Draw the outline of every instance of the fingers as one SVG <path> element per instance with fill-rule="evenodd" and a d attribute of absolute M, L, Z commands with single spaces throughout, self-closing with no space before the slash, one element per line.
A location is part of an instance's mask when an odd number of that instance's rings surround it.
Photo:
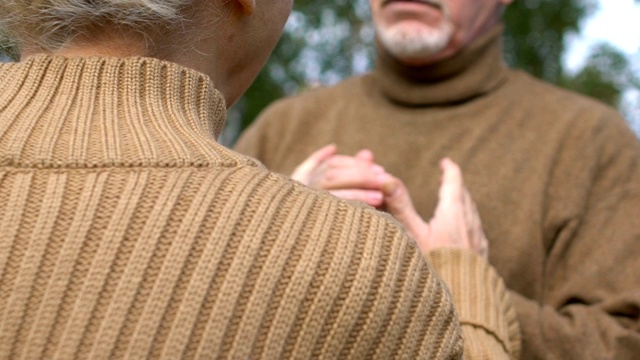
<path fill-rule="evenodd" d="M 383 194 L 381 191 L 373 190 L 349 189 L 345 189 L 341 190 L 331 190 L 330 193 L 340 198 L 345 199 L 357 201 L 365 203 L 370 206 L 378 208 L 383 205 Z"/>
<path fill-rule="evenodd" d="M 486 259 L 488 252 L 488 242 L 482 228 L 480 216 L 475 203 L 472 198 L 464 183 L 462 173 L 458 165 L 449 159 L 443 159 L 440 164 L 442 171 L 442 180 L 439 192 L 439 202 L 434 216 L 429 223 L 432 230 L 431 245 L 435 247 L 459 247 L 469 249 L 474 251 Z"/>
<path fill-rule="evenodd" d="M 385 171 L 382 166 L 375 164 L 373 154 L 370 150 L 361 150 L 354 156 L 340 155 L 336 155 L 336 149 L 335 145 L 330 145 L 317 150 L 293 171 L 292 178 L 312 187 L 327 190 L 352 189 L 377 189 L 381 186 L 380 177 Z"/>
<path fill-rule="evenodd" d="M 301 182 L 306 185 L 308 185 L 309 177 L 310 173 L 316 168 L 323 162 L 332 156 L 336 154 L 337 148 L 336 144 L 329 144 L 317 150 L 313 153 L 297 167 L 294 170 L 291 176 L 293 179 Z"/>
<path fill-rule="evenodd" d="M 381 170 L 385 170 L 382 166 L 375 164 L 372 160 L 365 158 L 361 158 L 345 155 L 333 155 L 326 159 L 320 164 L 317 166 L 319 169 L 340 168 L 349 168 L 354 167 L 369 168 Z"/>
<path fill-rule="evenodd" d="M 407 189 L 403 182 L 399 179 L 389 175 L 383 184 L 381 189 L 385 197 L 385 203 L 389 212 L 393 215 L 403 215 L 414 211 L 412 200 L 411 200 Z"/>
<path fill-rule="evenodd" d="M 312 154 L 295 169 L 291 177 L 308 186 L 329 191 L 338 197 L 362 202 L 375 207 L 380 207 L 383 202 L 383 195 L 380 189 L 385 172 L 384 168 L 374 163 L 374 155 L 369 149 L 362 149 L 353 156 L 337 155 L 337 147 L 332 144 L 319 149 Z"/>
<path fill-rule="evenodd" d="M 439 191 L 439 200 L 448 206 L 453 203 L 463 201 L 464 193 L 464 184 L 461 171 L 458 165 L 446 157 L 440 163 L 440 167 L 442 172 L 441 179 L 441 185 Z"/>
<path fill-rule="evenodd" d="M 395 219 L 399 221 L 417 242 L 420 248 L 424 253 L 428 239 L 428 226 L 416 211 L 408 190 L 401 180 L 392 176 L 388 175 L 382 187 L 382 191 L 384 195 L 384 204 L 387 210 Z"/>
<path fill-rule="evenodd" d="M 370 150 L 366 149 L 363 149 L 356 153 L 355 158 L 363 161 L 373 163 L 374 159 L 374 155 L 373 154 Z"/>
<path fill-rule="evenodd" d="M 459 166 L 449 158 L 445 158 L 440 161 L 440 166 L 442 173 L 443 181 L 452 184 L 459 185 L 463 185 L 463 179 L 461 170 Z"/>
<path fill-rule="evenodd" d="M 354 158 L 335 156 L 321 165 L 311 177 L 310 182 L 311 186 L 327 190 L 356 188 L 365 189 L 379 189 L 382 184 L 383 178 L 385 171 L 381 166 L 358 160 Z"/>

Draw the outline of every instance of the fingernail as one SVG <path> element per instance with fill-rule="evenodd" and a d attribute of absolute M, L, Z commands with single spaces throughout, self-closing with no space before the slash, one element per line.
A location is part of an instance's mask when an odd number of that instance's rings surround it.
<path fill-rule="evenodd" d="M 398 188 L 398 184 L 392 181 L 387 181 L 382 184 L 381 188 L 384 194 L 388 196 L 392 196 L 396 191 Z"/>

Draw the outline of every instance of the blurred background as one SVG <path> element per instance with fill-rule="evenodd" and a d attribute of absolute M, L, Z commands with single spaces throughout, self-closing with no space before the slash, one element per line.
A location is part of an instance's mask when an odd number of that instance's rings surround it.
<path fill-rule="evenodd" d="M 505 60 L 510 66 L 523 69 L 535 76 L 554 84 L 586 94 L 619 109 L 628 121 L 632 129 L 640 136 L 640 0 L 515 0 L 504 14 L 506 26 L 505 40 Z M 283 36 L 266 66 L 246 94 L 229 111 L 228 123 L 220 140 L 226 145 L 232 145 L 239 135 L 269 103 L 281 97 L 295 94 L 313 87 L 333 84 L 347 77 L 368 71 L 374 65 L 374 31 L 370 21 L 369 0 L 296 0 L 293 11 L 286 25 Z M 16 49 L 0 35 L 0 58 L 6 61 L 16 58 Z"/>
<path fill-rule="evenodd" d="M 506 10 L 505 61 L 511 66 L 520 68 L 546 81 L 594 97 L 619 109 L 640 137 L 640 0 L 515 0 Z M 333 84 L 347 77 L 367 71 L 374 65 L 374 31 L 370 21 L 369 0 L 297 0 L 282 38 L 268 63 L 244 97 L 230 110 L 228 123 L 222 141 L 231 145 L 242 130 L 249 125 L 263 108 L 280 97 L 298 93 L 312 87 Z"/>

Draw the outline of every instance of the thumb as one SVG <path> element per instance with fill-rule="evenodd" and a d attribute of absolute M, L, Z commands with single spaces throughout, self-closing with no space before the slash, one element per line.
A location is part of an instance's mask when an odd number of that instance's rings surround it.
<path fill-rule="evenodd" d="M 310 172 L 318 166 L 324 161 L 337 153 L 337 146 L 334 144 L 329 144 L 319 149 L 314 152 L 306 159 L 299 165 L 295 168 L 291 176 L 293 179 L 303 183 L 303 184 L 308 185 L 308 179 Z"/>
<path fill-rule="evenodd" d="M 388 212 L 397 220 L 404 225 L 407 231 L 416 239 L 420 237 L 421 229 L 425 224 L 421 217 L 416 211 L 407 188 L 401 180 L 390 175 L 388 175 L 388 179 L 383 183 L 382 188 L 385 204 Z"/>
<path fill-rule="evenodd" d="M 439 191 L 439 205 L 447 207 L 458 202 L 462 202 L 464 193 L 464 184 L 461 170 L 457 164 L 448 158 L 444 158 L 440 163 L 442 173 L 441 178 L 441 185 Z"/>

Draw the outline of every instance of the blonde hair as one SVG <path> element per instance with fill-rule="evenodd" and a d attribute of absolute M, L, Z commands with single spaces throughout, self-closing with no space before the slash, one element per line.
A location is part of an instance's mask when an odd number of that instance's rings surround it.
<path fill-rule="evenodd" d="M 53 50 L 59 48 L 77 36 L 91 32 L 97 32 L 106 27 L 115 27 L 143 33 L 148 30 L 174 26 L 183 20 L 180 9 L 189 4 L 193 0 L 0 0 L 0 29 L 5 36 L 9 36 L 19 47 L 26 46 L 35 47 L 46 50 Z"/>

